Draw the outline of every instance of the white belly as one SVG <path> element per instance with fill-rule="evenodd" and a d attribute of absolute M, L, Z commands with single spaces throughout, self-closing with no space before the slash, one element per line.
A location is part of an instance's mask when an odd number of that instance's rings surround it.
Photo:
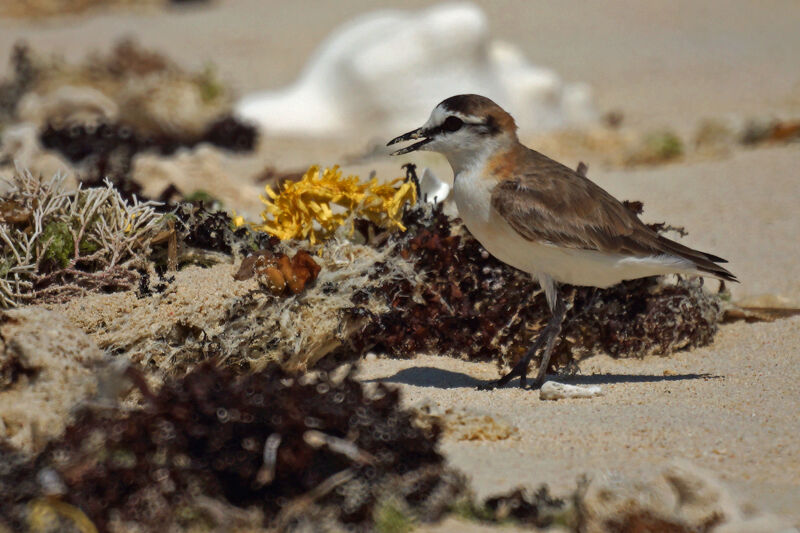
<path fill-rule="evenodd" d="M 632 257 L 616 254 L 606 254 L 595 251 L 559 247 L 554 245 L 529 241 L 516 232 L 491 206 L 491 190 L 493 183 L 468 172 L 457 175 L 454 186 L 454 198 L 461 217 L 471 234 L 496 258 L 518 269 L 536 276 L 544 274 L 559 282 L 585 286 L 608 287 L 624 280 L 677 272 L 695 272 L 694 264 L 681 258 L 670 256 Z"/>

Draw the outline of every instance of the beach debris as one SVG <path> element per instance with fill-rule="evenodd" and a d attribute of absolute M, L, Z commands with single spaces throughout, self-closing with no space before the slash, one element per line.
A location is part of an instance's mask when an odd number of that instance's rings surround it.
<path fill-rule="evenodd" d="M 416 414 L 415 424 L 421 427 L 426 428 L 436 425 L 442 428 L 444 437 L 459 441 L 498 441 L 517 438 L 519 434 L 519 429 L 507 420 L 500 416 L 468 408 L 450 408 L 444 409 L 428 399 L 412 407 Z"/>
<path fill-rule="evenodd" d="M 757 146 L 797 142 L 800 138 L 800 120 L 794 119 L 779 120 L 772 118 L 754 118 L 743 123 L 726 118 L 712 118 L 700 119 L 693 135 L 685 137 L 670 129 L 643 130 L 627 127 L 612 127 L 608 125 L 595 124 L 551 131 L 529 137 L 529 144 L 541 152 L 563 159 L 589 157 L 607 166 L 622 167 L 656 166 L 677 161 L 726 156 L 742 146 Z"/>
<path fill-rule="evenodd" d="M 54 16 L 73 15 L 79 14 L 92 9 L 108 9 L 109 7 L 126 8 L 137 10 L 167 6 L 170 2 L 175 3 L 188 0 L 61 0 L 57 1 L 45 0 L 6 0 L 0 8 L 0 15 L 7 17 L 32 18 L 41 18 Z"/>
<path fill-rule="evenodd" d="M 771 515 L 755 512 L 738 503 L 732 492 L 710 472 L 684 460 L 675 460 L 664 466 L 658 475 L 643 479 L 627 478 L 616 475 L 597 476 L 579 491 L 575 500 L 582 526 L 580 531 L 666 531 L 678 533 L 736 531 L 777 531 L 790 530 L 787 522 Z M 756 529 L 760 525 L 766 525 L 766 529 Z"/>
<path fill-rule="evenodd" d="M 535 492 L 523 487 L 516 488 L 504 494 L 488 497 L 484 503 L 485 508 L 491 512 L 493 521 L 500 522 L 512 521 L 539 528 L 546 528 L 552 525 L 558 517 L 564 514 L 567 504 L 564 500 L 553 497 L 546 485 L 542 485 Z"/>
<path fill-rule="evenodd" d="M 183 148 L 171 156 L 148 152 L 139 152 L 133 157 L 131 172 L 127 181 L 140 188 L 140 196 L 172 204 L 180 202 L 193 202 L 203 201 L 205 208 L 211 211 L 223 209 L 229 206 L 235 206 L 255 212 L 262 205 L 257 196 L 264 188 L 251 182 L 247 177 L 236 172 L 232 160 L 236 158 L 216 147 L 204 144 L 191 148 Z"/>
<path fill-rule="evenodd" d="M 144 137 L 134 129 L 120 122 L 112 123 L 102 122 L 92 126 L 80 125 L 55 126 L 49 122 L 39 134 L 42 147 L 59 153 L 74 165 L 84 186 L 96 186 L 109 178 L 118 189 L 129 197 L 133 195 L 154 197 L 169 186 L 176 186 L 178 192 L 188 195 L 199 186 L 221 180 L 223 173 L 218 161 L 220 157 L 211 146 L 200 146 L 193 152 L 188 149 L 210 141 L 218 148 L 235 151 L 251 151 L 255 142 L 255 133 L 252 127 L 242 124 L 231 126 L 229 116 L 209 125 L 208 130 L 196 138 L 158 137 Z M 175 162 L 160 162 L 158 155 L 174 156 L 180 148 L 180 154 Z M 139 154 L 150 158 L 140 161 Z"/>
<path fill-rule="evenodd" d="M 81 401 L 93 395 L 97 387 L 97 369 L 104 358 L 102 352 L 88 336 L 69 321 L 63 314 L 36 307 L 0 311 L 0 443 L 10 449 L 27 454 L 35 454 L 42 450 L 49 440 L 60 436 L 71 419 L 71 410 Z"/>
<path fill-rule="evenodd" d="M 10 54 L 10 61 L 12 74 L 9 79 L 0 80 L 0 129 L 5 125 L 11 123 L 16 119 L 17 111 L 17 106 L 22 97 L 29 92 L 36 82 L 37 74 L 37 66 L 34 61 L 27 46 L 22 43 L 16 43 L 13 47 Z"/>
<path fill-rule="evenodd" d="M 236 226 L 231 216 L 224 211 L 212 211 L 201 205 L 183 202 L 178 205 L 173 212 L 179 226 L 181 237 L 180 241 L 187 246 L 199 249 L 217 252 L 237 257 L 246 255 L 251 252 L 260 248 L 267 249 L 277 244 L 278 240 L 265 234 L 251 231 L 245 226 Z"/>
<path fill-rule="evenodd" d="M 559 527 L 558 531 L 588 533 L 627 532 L 705 533 L 759 531 L 792 531 L 788 522 L 772 515 L 755 512 L 736 502 L 728 488 L 718 481 L 714 475 L 685 461 L 673 461 L 664 466 L 658 474 L 640 478 L 630 478 L 607 472 L 585 475 L 579 478 L 577 486 L 572 492 L 558 498 L 551 495 L 545 484 L 534 491 L 527 487 L 517 487 L 504 494 L 489 497 L 481 502 L 463 499 L 454 506 L 454 514 L 468 520 L 489 524 L 511 524 L 540 528 Z"/>
<path fill-rule="evenodd" d="M 683 142 L 678 134 L 670 130 L 665 129 L 648 132 L 641 138 L 639 143 L 630 148 L 625 158 L 625 164 L 629 166 L 644 165 L 653 165 L 673 161 L 683 156 L 685 151 Z"/>
<path fill-rule="evenodd" d="M 230 151 L 239 152 L 253 151 L 256 135 L 252 127 L 235 121 L 229 116 L 210 123 L 198 136 L 184 138 L 168 136 L 143 136 L 135 129 L 120 122 L 100 122 L 92 125 L 78 124 L 57 125 L 53 122 L 48 122 L 41 133 L 41 141 L 44 147 L 60 152 L 72 162 L 79 163 L 89 156 L 108 157 L 116 150 L 126 151 L 131 157 L 141 151 L 151 151 L 165 155 L 172 155 L 180 148 L 190 148 L 202 143 L 207 143 Z"/>
<path fill-rule="evenodd" d="M 247 515 L 250 527 L 272 527 L 285 532 L 309 523 L 370 530 L 379 508 L 389 501 L 420 524 L 440 518 L 453 500 L 465 493 L 465 478 L 448 469 L 437 449 L 439 428 L 420 429 L 412 424 L 413 413 L 400 408 L 397 390 L 379 384 L 369 395 L 350 373 L 333 380 L 324 373 L 300 377 L 285 373 L 275 366 L 237 377 L 229 370 L 207 361 L 182 378 L 167 380 L 156 394 L 145 390 L 142 409 L 84 407 L 62 439 L 51 443 L 37 460 L 17 468 L 13 475 L 20 478 L 23 469 L 32 477 L 46 468 L 64 487 L 57 500 L 83 513 L 99 531 L 117 530 L 135 524 L 141 531 L 227 527 L 228 513 L 207 513 L 209 500 L 230 511 L 252 509 L 258 512 Z M 41 488 L 32 494 L 19 495 L 0 506 L 5 520 L 12 524 L 23 521 L 29 507 L 41 498 Z M 6 472 L 3 482 L 13 474 Z"/>
<path fill-rule="evenodd" d="M 126 201 L 110 183 L 101 188 L 66 192 L 64 188 L 64 177 L 56 174 L 48 181 L 41 181 L 22 169 L 15 173 L 10 189 L 0 199 L 6 208 L 0 230 L 2 257 L 0 261 L 0 307 L 39 302 L 60 302 L 91 291 L 113 292 L 135 288 L 139 279 L 137 269 L 145 268 L 150 239 L 160 230 L 165 218 L 156 211 L 154 202 Z"/>
<path fill-rule="evenodd" d="M 106 54 L 93 54 L 81 63 L 70 63 L 57 56 L 46 57 L 37 53 L 24 44 L 17 44 L 12 54 L 13 69 L 11 78 L 3 82 L 0 94 L 6 93 L 4 114 L 21 121 L 34 123 L 40 129 L 51 123 L 57 128 L 72 125 L 90 125 L 99 122 L 120 122 L 145 138 L 166 138 L 189 139 L 196 138 L 209 131 L 209 125 L 230 114 L 230 92 L 217 78 L 214 68 L 210 66 L 195 72 L 186 71 L 164 55 L 144 48 L 131 39 L 122 39 Z"/>
<path fill-rule="evenodd" d="M 299 181 L 285 181 L 276 193 L 268 184 L 265 188 L 267 196 L 261 198 L 267 208 L 262 214 L 263 223 L 253 227 L 282 239 L 307 239 L 313 244 L 331 237 L 338 227 L 350 222 L 350 235 L 355 231 L 354 218 L 363 218 L 382 228 L 406 230 L 401 220 L 407 203 L 413 206 L 416 202 L 416 190 L 413 184 L 403 178 L 398 178 L 382 184 L 375 178 L 363 183 L 356 175 L 344 177 L 338 166 L 322 170 L 317 166 L 312 166 Z"/>
<path fill-rule="evenodd" d="M 727 154 L 736 144 L 736 134 L 734 126 L 727 121 L 711 118 L 707 118 L 702 120 L 698 126 L 694 135 L 693 144 L 698 151 L 723 155 Z"/>
<path fill-rule="evenodd" d="M 740 135 L 740 142 L 745 145 L 756 145 L 767 142 L 771 142 L 775 143 L 796 141 L 800 140 L 800 120 L 779 120 L 770 118 L 766 119 L 762 118 L 755 118 L 747 121 Z"/>
<path fill-rule="evenodd" d="M 474 360 L 495 360 L 501 365 L 512 365 L 521 357 L 535 333 L 547 323 L 548 308 L 540 288 L 529 276 L 496 260 L 456 221 L 444 215 L 440 208 L 424 204 L 407 212 L 404 222 L 407 232 L 393 236 L 386 245 L 393 248 L 393 254 L 412 263 L 422 280 L 389 278 L 381 291 L 390 297 L 389 312 L 378 315 L 361 330 L 353 344 L 401 357 L 417 353 L 439 353 Z M 556 349 L 550 366 L 554 370 L 598 351 L 621 357 L 672 353 L 677 350 L 708 344 L 715 335 L 721 316 L 720 296 L 704 291 L 701 280 L 694 278 L 679 279 L 674 282 L 655 277 L 629 281 L 604 290 L 575 287 L 567 288 L 571 304 L 565 323 L 563 340 Z"/>
<path fill-rule="evenodd" d="M 269 250 L 260 250 L 244 259 L 239 270 L 233 277 L 239 281 L 249 279 L 257 274 L 260 284 L 264 285 L 275 295 L 285 294 L 287 290 L 294 294 L 302 292 L 307 284 L 316 280 L 321 268 L 305 250 L 298 250 L 291 259 L 285 254 L 280 253 L 276 254 Z"/>
<path fill-rule="evenodd" d="M 140 47 L 131 40 L 120 41 L 107 55 L 96 54 L 79 64 L 66 63 L 63 59 L 41 57 L 23 45 L 17 45 L 12 53 L 13 72 L 11 78 L 0 84 L 0 125 L 15 125 L 3 134 L 0 166 L 16 161 L 37 172 L 53 167 L 52 155 L 62 155 L 70 170 L 85 186 L 102 187 L 106 179 L 111 180 L 127 200 L 135 194 L 142 198 L 142 186 L 147 184 L 147 176 L 139 172 L 140 183 L 133 180 L 134 157 L 141 153 L 168 155 L 203 144 L 230 152 L 247 152 L 255 149 L 257 134 L 256 128 L 232 117 L 229 90 L 218 80 L 213 66 L 194 73 L 184 70 L 163 55 Z M 38 135 L 31 141 L 6 143 L 6 133 L 20 140 L 20 131 L 35 130 Z M 180 192 L 187 196 L 194 191 L 181 182 Z"/>
<path fill-rule="evenodd" d="M 425 168 L 420 182 L 420 196 L 424 202 L 441 203 L 447 200 L 451 190 L 450 185 L 438 179 L 430 168 Z"/>
<path fill-rule="evenodd" d="M 772 322 L 776 320 L 788 318 L 800 315 L 800 308 L 796 307 L 746 307 L 734 304 L 726 304 L 724 307 L 724 315 L 723 322 L 731 322 L 739 320 L 743 320 L 747 322 Z"/>
<path fill-rule="evenodd" d="M 577 128 L 572 128 L 543 133 L 532 137 L 529 144 L 541 152 L 560 158 L 582 158 L 589 157 L 593 160 L 598 160 L 607 166 L 622 167 L 656 166 L 676 161 L 687 155 L 688 150 L 685 141 L 675 132 L 669 129 L 641 130 L 624 127 L 613 127 L 595 124 Z"/>
<path fill-rule="evenodd" d="M 541 387 L 539 396 L 541 400 L 553 400 L 583 398 L 592 398 L 603 395 L 601 387 L 597 385 L 583 386 L 564 384 L 553 381 L 546 381 Z"/>
<path fill-rule="evenodd" d="M 567 84 L 551 69 L 531 64 L 517 46 L 491 38 L 487 16 L 474 4 L 453 3 L 439 5 L 416 11 L 386 10 L 371 12 L 350 20 L 321 44 L 295 83 L 280 90 L 247 95 L 236 104 L 237 115 L 255 123 L 265 132 L 279 135 L 336 136 L 369 132 L 376 135 L 413 129 L 420 117 L 429 115 L 431 102 L 441 101 L 443 95 L 474 92 L 484 95 L 500 103 L 519 120 L 520 127 L 544 130 L 592 120 L 595 116 L 590 89 L 584 84 Z"/>
<path fill-rule="evenodd" d="M 347 230 L 342 226 L 343 236 L 329 239 L 318 247 L 313 259 L 320 269 L 315 282 L 298 295 L 276 296 L 266 287 L 261 291 L 247 293 L 234 302 L 222 324 L 224 329 L 213 339 L 219 344 L 227 364 L 245 368 L 260 368 L 272 361 L 292 370 L 311 369 L 325 357 L 324 368 L 357 357 L 368 350 L 361 345 L 351 345 L 361 339 L 359 332 L 378 316 L 389 311 L 391 303 L 381 290 L 388 280 L 417 278 L 412 263 L 392 255 L 391 250 L 357 243 L 346 237 Z M 289 257 L 308 246 L 305 241 L 283 241 L 275 248 Z"/>
<path fill-rule="evenodd" d="M 252 280 L 234 282 L 235 271 L 226 265 L 202 276 L 210 284 L 200 307 L 192 300 L 194 291 L 174 288 L 165 302 L 159 296 L 104 303 L 109 312 L 102 329 L 86 324 L 100 346 L 175 375 L 208 357 L 210 347 L 219 352 L 224 363 L 238 369 L 259 369 L 274 361 L 293 371 L 335 365 L 374 350 L 400 358 L 422 353 L 435 353 L 473 360 L 494 361 L 502 368 L 515 363 L 550 316 L 544 295 L 531 277 L 494 259 L 459 223 L 443 213 L 440 205 L 422 204 L 406 211 L 402 220 L 407 232 L 383 232 L 367 219 L 352 222 L 358 234 L 373 236 L 360 240 L 345 223 L 330 238 L 312 247 L 307 241 L 279 239 L 245 225 L 236 227 L 229 215 L 182 203 L 176 211 L 177 262 L 211 265 L 262 250 L 265 256 L 289 260 L 303 249 L 320 268 L 315 283 L 306 283 L 299 294 L 279 290 L 283 282 L 271 271 L 275 282 L 263 276 L 260 291 Z M 552 360 L 550 371 L 562 369 L 600 351 L 616 357 L 639 357 L 649 354 L 664 354 L 712 342 L 722 316 L 722 298 L 704 289 L 701 279 L 692 278 L 651 278 L 626 282 L 605 290 L 568 287 L 570 305 L 563 337 Z M 132 328 L 112 310 L 122 305 L 130 321 L 149 320 L 168 304 L 170 315 L 147 327 Z M 76 323 L 83 323 L 81 311 L 66 306 Z M 255 257 L 239 277 L 255 274 Z M 666 231 L 666 226 L 654 225 L 655 230 Z M 284 273 L 267 260 L 284 278 Z"/>
<path fill-rule="evenodd" d="M 210 266 L 185 265 L 174 273 L 166 271 L 164 266 L 148 276 L 149 282 L 145 290 L 108 294 L 95 294 L 58 305 L 56 309 L 61 312 L 91 337 L 100 348 L 121 358 L 125 358 L 137 365 L 169 375 L 181 376 L 200 362 L 214 355 L 220 347 L 215 337 L 225 330 L 228 313 L 237 300 L 251 292 L 263 293 L 255 280 L 236 282 L 233 278 L 236 268 L 231 263 L 217 263 Z M 246 368 L 245 363 L 232 357 L 228 364 L 239 371 Z M 263 356 L 264 367 L 269 360 L 274 354 L 268 353 Z M 267 346 L 269 339 L 258 339 Z M 270 298 L 277 298 L 266 292 Z"/>
<path fill-rule="evenodd" d="M 770 322 L 780 319 L 800 315 L 800 304 L 782 294 L 766 293 L 746 297 L 734 302 L 728 301 L 724 302 L 724 322 L 740 320 L 751 322 L 765 321 Z"/>

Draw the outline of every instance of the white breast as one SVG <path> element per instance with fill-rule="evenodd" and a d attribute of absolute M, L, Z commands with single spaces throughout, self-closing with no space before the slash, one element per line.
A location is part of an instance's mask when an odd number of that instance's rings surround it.
<path fill-rule="evenodd" d="M 453 192 L 460 216 L 472 235 L 496 258 L 516 268 L 536 276 L 545 274 L 560 282 L 577 285 L 608 287 L 623 280 L 677 272 L 696 272 L 694 265 L 685 259 L 672 256 L 631 257 L 618 254 L 606 254 L 598 251 L 582 250 L 529 241 L 516 232 L 491 206 L 491 191 L 496 183 L 480 176 L 480 171 L 472 167 L 464 170 L 456 176 Z"/>

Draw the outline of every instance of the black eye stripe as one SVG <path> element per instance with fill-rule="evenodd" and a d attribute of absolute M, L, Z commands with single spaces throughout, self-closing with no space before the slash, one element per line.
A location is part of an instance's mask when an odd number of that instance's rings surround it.
<path fill-rule="evenodd" d="M 427 137 L 434 137 L 443 133 L 448 133 L 457 131 L 463 127 L 468 126 L 478 128 L 485 130 L 487 125 L 482 122 L 465 122 L 457 116 L 451 115 L 440 125 L 430 129 L 425 134 Z M 480 131 L 483 133 L 492 133 L 490 132 Z"/>

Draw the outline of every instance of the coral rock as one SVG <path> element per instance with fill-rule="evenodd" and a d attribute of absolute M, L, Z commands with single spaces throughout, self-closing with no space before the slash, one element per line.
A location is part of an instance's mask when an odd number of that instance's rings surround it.
<path fill-rule="evenodd" d="M 530 64 L 517 47 L 490 39 L 487 17 L 478 7 L 468 4 L 446 4 L 415 12 L 392 10 L 369 13 L 349 22 L 335 32 L 321 46 L 294 85 L 279 91 L 249 95 L 240 101 L 236 108 L 239 115 L 256 123 L 267 132 L 277 134 L 332 136 L 357 131 L 363 136 L 365 129 L 377 134 L 407 131 L 419 125 L 429 113 L 432 104 L 454 94 L 476 92 L 492 98 L 515 116 L 524 127 L 547 129 L 590 119 L 595 116 L 586 85 L 564 84 L 554 71 Z"/>
<path fill-rule="evenodd" d="M 592 398 L 602 395 L 602 389 L 598 386 L 579 386 L 564 384 L 552 381 L 547 381 L 542 386 L 540 390 L 540 400 L 556 400 L 570 398 Z"/>

